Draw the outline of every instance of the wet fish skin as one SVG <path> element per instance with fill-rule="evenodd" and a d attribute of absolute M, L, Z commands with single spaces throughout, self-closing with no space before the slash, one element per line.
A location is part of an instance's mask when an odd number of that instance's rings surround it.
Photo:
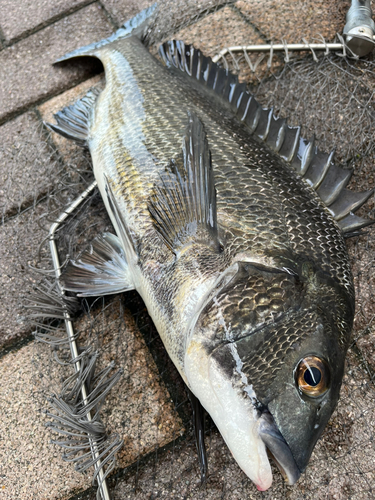
<path fill-rule="evenodd" d="M 344 370 L 345 354 L 354 311 L 348 298 L 330 277 L 313 269 L 309 261 L 298 276 L 260 270 L 246 264 L 247 269 L 242 269 L 242 277 L 237 275 L 204 309 L 195 327 L 192 342 L 201 342 L 212 365 L 217 366 L 241 395 L 247 385 L 251 385 L 258 401 L 270 411 L 281 433 L 287 442 L 301 471 L 305 469 L 314 447 L 337 404 Z M 331 376 L 329 394 L 316 398 L 304 397 L 296 388 L 294 374 L 299 361 L 311 353 L 329 362 Z M 219 325 L 213 320 L 219 316 L 224 319 Z M 340 333 L 336 325 L 343 322 L 344 328 Z M 231 323 L 230 339 L 225 329 Z M 245 298 L 249 299 L 247 306 L 241 306 Z M 246 295 L 246 288 L 252 291 Z M 309 432 L 299 432 L 307 428 Z M 244 374 L 247 380 L 244 385 Z"/>
<path fill-rule="evenodd" d="M 199 57 L 190 64 L 208 64 L 207 78 L 199 81 L 171 64 L 166 68 L 149 53 L 138 38 L 130 34 L 97 48 L 93 47 L 72 55 L 92 55 L 102 60 L 106 74 L 106 86 L 89 112 L 87 139 L 99 188 L 126 256 L 129 282 L 141 295 L 169 354 L 186 383 L 210 413 L 239 464 L 260 489 L 268 489 L 272 476 L 261 434 L 262 423 L 271 414 L 275 424 L 274 433 L 292 454 L 288 459 L 289 482 L 293 483 L 306 465 L 313 449 L 337 403 L 354 314 L 354 292 L 348 256 L 342 231 L 316 192 L 285 160 L 249 129 L 227 97 L 221 97 L 209 87 L 212 71 L 225 94 L 226 76 L 205 58 L 191 51 L 183 57 Z M 296 385 L 295 374 L 299 361 L 310 354 L 327 361 L 330 377 L 328 389 L 322 396 L 313 398 L 302 394 Z M 196 211 L 184 188 L 189 169 L 201 169 L 199 175 L 192 173 L 186 190 L 199 180 L 210 198 L 210 207 L 216 214 L 211 222 L 186 215 L 207 209 L 207 200 L 195 200 Z M 67 289 L 74 290 L 74 267 L 73 263 L 61 281 Z"/>

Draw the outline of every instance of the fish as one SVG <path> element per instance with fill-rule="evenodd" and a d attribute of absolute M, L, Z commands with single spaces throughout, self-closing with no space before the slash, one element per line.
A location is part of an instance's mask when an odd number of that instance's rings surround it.
<path fill-rule="evenodd" d="M 346 189 L 353 171 L 337 166 L 331 153 L 323 153 L 313 139 L 304 140 L 300 127 L 289 126 L 286 120 L 276 116 L 272 109 L 263 108 L 234 75 L 217 65 L 199 50 L 178 40 L 161 44 L 158 59 L 149 52 L 143 40 L 157 7 L 153 6 L 139 14 L 109 38 L 74 51 L 57 61 L 86 56 L 97 57 L 103 64 L 107 83 L 102 91 L 90 90 L 84 98 L 58 112 L 50 129 L 90 149 L 95 179 L 116 233 L 99 234 L 82 254 L 68 263 L 59 279 L 63 288 L 84 297 L 137 290 L 144 301 L 166 349 L 188 389 L 196 414 L 196 429 L 202 477 L 207 473 L 201 407 L 211 416 L 238 465 L 261 492 L 272 485 L 270 458 L 274 460 L 288 484 L 295 484 L 306 467 L 315 446 L 337 405 L 344 372 L 345 357 L 350 341 L 355 305 L 354 287 L 345 240 L 375 221 L 354 215 L 374 191 L 356 193 Z"/>

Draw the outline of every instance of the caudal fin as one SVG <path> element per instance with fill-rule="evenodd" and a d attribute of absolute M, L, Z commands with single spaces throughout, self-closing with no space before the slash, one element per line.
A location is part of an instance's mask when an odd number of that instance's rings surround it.
<path fill-rule="evenodd" d="M 96 56 L 96 52 L 102 47 L 123 38 L 126 38 L 130 36 L 136 36 L 141 39 L 143 39 L 146 33 L 146 31 L 156 13 L 157 4 L 156 3 L 144 10 L 128 21 L 118 30 L 112 35 L 110 37 L 75 50 L 58 59 L 55 63 L 58 63 L 75 57 L 90 56 Z"/>

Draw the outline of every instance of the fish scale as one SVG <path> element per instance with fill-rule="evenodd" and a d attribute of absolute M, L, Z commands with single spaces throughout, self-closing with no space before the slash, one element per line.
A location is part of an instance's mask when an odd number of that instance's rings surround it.
<path fill-rule="evenodd" d="M 132 20 L 110 38 L 67 55 L 65 59 L 89 54 L 102 60 L 106 73 L 106 87 L 98 97 L 92 94 L 56 115 L 57 123 L 50 128 L 82 143 L 85 135 L 92 157 L 96 180 L 117 235 L 99 237 L 79 259 L 68 264 L 61 278 L 62 287 L 85 296 L 95 295 L 100 283 L 100 294 L 135 288 L 141 295 L 170 356 L 195 399 L 208 410 L 240 466 L 262 491 L 271 486 L 272 474 L 266 450 L 274 456 L 288 482 L 293 485 L 306 466 L 313 449 L 337 403 L 354 314 L 354 291 L 344 236 L 373 222 L 353 215 L 372 193 L 352 193 L 344 189 L 352 173 L 332 163 L 333 155 L 319 152 L 314 139 L 308 141 L 300 137 L 300 128 L 287 126 L 286 121 L 275 117 L 272 110 L 262 108 L 233 74 L 227 73 L 194 48 L 173 40 L 159 47 L 163 65 L 150 54 L 140 40 L 155 6 Z M 100 266 L 93 258 L 95 248 L 106 249 Z M 78 118 L 78 110 L 86 109 L 87 123 Z M 203 445 L 198 442 L 199 456 L 204 458 Z"/>

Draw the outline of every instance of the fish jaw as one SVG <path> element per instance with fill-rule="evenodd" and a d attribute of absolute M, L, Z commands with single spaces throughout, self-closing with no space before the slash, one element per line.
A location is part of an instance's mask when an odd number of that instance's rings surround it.
<path fill-rule="evenodd" d="M 288 485 L 292 485 L 296 483 L 300 476 L 301 472 L 297 465 L 290 449 L 284 438 L 277 427 L 270 411 L 264 410 L 259 420 L 259 433 L 262 440 L 271 454 L 284 479 Z"/>
<path fill-rule="evenodd" d="M 272 473 L 265 444 L 260 435 L 261 414 L 255 405 L 256 398 L 250 385 L 242 394 L 234 388 L 230 379 L 220 367 L 214 358 L 206 353 L 204 347 L 199 343 L 191 341 L 186 352 L 184 363 L 185 373 L 190 388 L 210 415 L 214 421 L 237 463 L 245 473 L 255 484 L 260 492 L 266 490 L 272 485 Z"/>

